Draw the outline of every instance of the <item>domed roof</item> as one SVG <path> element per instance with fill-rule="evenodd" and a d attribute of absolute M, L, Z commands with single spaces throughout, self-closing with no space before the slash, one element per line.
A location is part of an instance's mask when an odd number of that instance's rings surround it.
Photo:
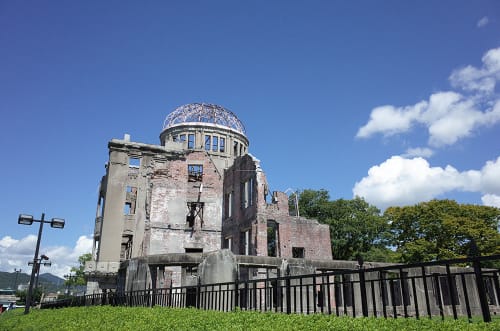
<path fill-rule="evenodd" d="M 234 113 L 220 106 L 214 104 L 198 103 L 192 103 L 186 105 L 180 106 L 167 116 L 164 122 L 163 129 L 164 130 L 179 124 L 190 123 L 208 123 L 227 127 L 245 135 L 245 130 L 244 126 Z"/>

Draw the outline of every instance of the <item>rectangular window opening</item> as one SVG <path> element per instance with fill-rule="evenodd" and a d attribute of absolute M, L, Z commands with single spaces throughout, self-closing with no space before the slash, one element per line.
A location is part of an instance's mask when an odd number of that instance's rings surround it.
<path fill-rule="evenodd" d="M 225 152 L 225 138 L 221 137 L 220 139 L 219 146 L 219 151 L 221 152 Z"/>
<path fill-rule="evenodd" d="M 210 150 L 211 142 L 211 136 L 209 135 L 205 135 L 205 150 L 208 151 Z"/>
<path fill-rule="evenodd" d="M 249 255 L 250 253 L 250 230 L 248 230 L 240 232 L 240 254 L 245 255 Z"/>
<path fill-rule="evenodd" d="M 225 218 L 230 218 L 232 217 L 233 209 L 233 193 L 231 192 L 225 195 L 224 208 L 224 212 Z"/>
<path fill-rule="evenodd" d="M 197 182 L 202 181 L 203 177 L 203 165 L 188 165 L 188 181 L 191 182 Z"/>
<path fill-rule="evenodd" d="M 131 215 L 132 204 L 129 202 L 125 202 L 124 207 L 124 215 Z"/>
<path fill-rule="evenodd" d="M 204 203 L 202 202 L 188 202 L 187 205 L 188 212 L 186 216 L 186 227 L 191 228 L 195 226 L 197 220 L 199 220 L 200 224 L 200 226 L 203 226 L 203 213 Z"/>
<path fill-rule="evenodd" d="M 233 144 L 233 155 L 236 156 L 238 155 L 238 142 L 235 141 Z"/>
<path fill-rule="evenodd" d="M 140 167 L 140 158 L 134 157 L 130 157 L 129 160 L 129 167 L 138 167 L 136 168 Z"/>
<path fill-rule="evenodd" d="M 195 135 L 193 134 L 188 134 L 188 149 L 194 149 L 195 147 Z"/>
<path fill-rule="evenodd" d="M 227 237 L 224 239 L 223 248 L 231 250 L 232 248 L 232 237 Z"/>
<path fill-rule="evenodd" d="M 212 150 L 215 152 L 219 151 L 218 150 L 218 138 L 217 136 L 213 136 L 212 139 Z"/>
<path fill-rule="evenodd" d="M 295 258 L 305 258 L 305 252 L 304 247 L 292 247 L 292 257 Z"/>
<path fill-rule="evenodd" d="M 241 205 L 242 209 L 247 208 L 253 205 L 253 178 L 251 178 L 245 182 L 241 183 L 240 189 L 241 201 Z"/>
<path fill-rule="evenodd" d="M 278 233 L 277 229 L 278 225 L 275 221 L 269 220 L 267 223 L 267 242 L 268 256 L 275 257 L 277 256 L 278 242 Z"/>

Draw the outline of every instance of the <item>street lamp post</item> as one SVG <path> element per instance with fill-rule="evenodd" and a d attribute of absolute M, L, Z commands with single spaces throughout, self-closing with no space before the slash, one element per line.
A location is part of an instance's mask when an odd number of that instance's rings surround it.
<path fill-rule="evenodd" d="M 39 259 L 38 257 L 41 238 L 44 223 L 50 223 L 51 227 L 63 229 L 65 224 L 65 219 L 54 218 L 50 221 L 45 221 L 45 213 L 42 213 L 41 220 L 35 220 L 32 215 L 20 214 L 18 220 L 18 224 L 27 225 L 32 225 L 33 222 L 39 222 L 40 224 L 39 228 L 38 235 L 34 257 L 28 292 L 26 298 L 25 309 L 24 314 L 28 314 L 30 310 L 31 302 L 33 291 L 33 286 L 35 279 L 36 272 L 39 267 Z"/>
<path fill-rule="evenodd" d="M 18 277 L 19 273 L 23 270 L 21 268 L 19 269 L 15 268 L 15 270 L 14 270 L 16 274 L 15 278 L 14 289 L 16 291 L 17 291 Z"/>
<path fill-rule="evenodd" d="M 70 273 L 63 276 L 67 279 L 66 283 L 67 286 L 66 291 L 66 295 L 69 295 L 70 293 L 70 288 L 74 279 L 76 278 L 76 274 L 72 274 L 70 271 Z"/>
<path fill-rule="evenodd" d="M 45 255 L 42 254 L 40 258 L 38 259 L 37 260 L 37 267 L 35 281 L 35 286 L 34 284 L 35 291 L 38 287 L 40 270 L 41 265 L 48 266 L 50 267 L 51 266 L 51 262 L 46 260 L 50 259 Z M 29 262 L 28 265 L 31 266 L 33 265 L 33 262 Z M 43 261 L 47 261 L 48 262 L 43 262 Z"/>

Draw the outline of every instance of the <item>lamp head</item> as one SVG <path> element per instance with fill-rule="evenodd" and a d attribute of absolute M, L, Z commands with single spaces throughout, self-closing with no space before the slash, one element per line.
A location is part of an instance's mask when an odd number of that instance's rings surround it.
<path fill-rule="evenodd" d="M 51 223 L 50 221 L 51 227 L 56 228 L 64 228 L 65 224 L 65 220 L 64 219 L 56 218 L 52 218 Z"/>
<path fill-rule="evenodd" d="M 32 225 L 33 221 L 33 216 L 31 215 L 24 214 L 20 214 L 18 220 L 18 224 L 28 225 Z"/>

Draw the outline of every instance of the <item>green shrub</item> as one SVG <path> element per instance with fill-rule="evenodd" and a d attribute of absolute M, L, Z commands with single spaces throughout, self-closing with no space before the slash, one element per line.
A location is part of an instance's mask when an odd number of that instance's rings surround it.
<path fill-rule="evenodd" d="M 198 310 L 194 309 L 177 309 L 157 307 L 154 308 L 95 306 L 46 310 L 33 310 L 29 315 L 24 315 L 22 309 L 13 310 L 0 315 L 0 330 L 11 331 L 35 331 L 42 330 L 56 331 L 117 330 L 149 331 L 154 330 L 286 330 L 389 330 L 401 331 L 406 330 L 500 330 L 500 319 L 495 320 L 491 323 L 476 322 L 470 323 L 464 320 L 408 319 L 360 318 L 340 317 L 317 314 L 309 315 L 252 312 L 246 311 L 224 312 Z"/>

